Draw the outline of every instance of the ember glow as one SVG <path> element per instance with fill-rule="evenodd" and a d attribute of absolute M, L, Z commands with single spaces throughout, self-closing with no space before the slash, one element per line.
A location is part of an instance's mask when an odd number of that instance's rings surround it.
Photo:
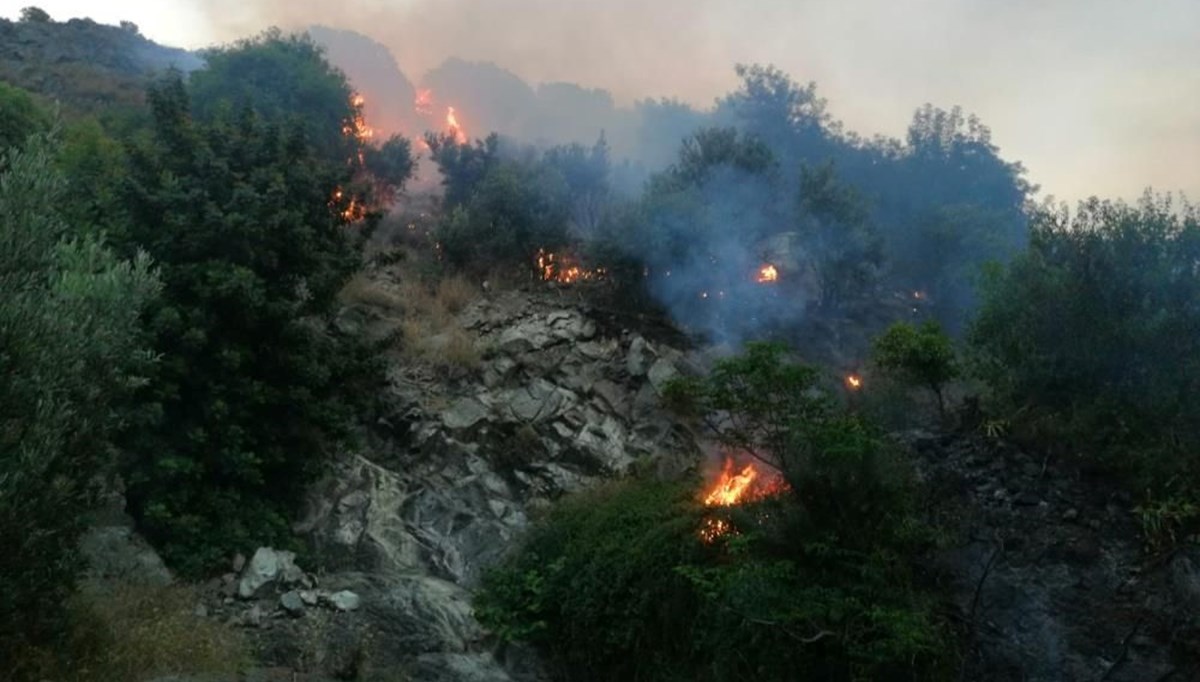
<path fill-rule="evenodd" d="M 861 389 L 863 381 L 860 375 L 852 373 L 847 375 L 845 378 L 845 384 L 849 390 L 854 391 Z"/>
<path fill-rule="evenodd" d="M 454 137 L 455 142 L 459 144 L 464 144 L 468 141 L 468 137 L 458 122 L 454 106 L 450 106 L 447 110 L 446 119 L 446 123 L 449 131 Z"/>
<path fill-rule="evenodd" d="M 417 113 L 423 116 L 428 116 L 433 114 L 433 94 L 431 89 L 425 89 L 417 89 L 414 101 L 414 108 Z"/>
<path fill-rule="evenodd" d="M 568 254 L 561 254 L 539 249 L 536 258 L 536 267 L 542 281 L 569 284 L 584 281 L 593 281 L 603 279 L 607 271 L 603 268 L 588 269 L 582 266 L 577 259 Z"/>
<path fill-rule="evenodd" d="M 775 495 L 783 491 L 786 485 L 778 475 L 764 475 L 757 464 L 753 462 L 748 463 L 735 472 L 736 466 L 733 457 L 726 457 L 720 475 L 705 494 L 703 502 L 706 507 L 727 507 L 758 500 Z M 701 539 L 709 543 L 733 530 L 727 520 L 709 517 L 703 524 L 700 531 Z"/>
<path fill-rule="evenodd" d="M 777 281 L 779 276 L 777 268 L 771 264 L 765 264 L 757 271 L 756 281 L 760 283 L 772 283 Z"/>

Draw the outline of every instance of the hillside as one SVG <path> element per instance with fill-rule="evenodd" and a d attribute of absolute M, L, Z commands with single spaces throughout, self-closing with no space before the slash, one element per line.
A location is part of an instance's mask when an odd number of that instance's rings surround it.
<path fill-rule="evenodd" d="M 146 80 L 153 74 L 172 67 L 188 72 L 202 65 L 200 58 L 185 50 L 158 45 L 139 34 L 132 24 L 121 27 L 100 24 L 86 19 L 72 19 L 66 22 L 14 21 L 0 19 L 0 79 L 60 103 L 69 112 L 98 114 L 111 107 L 144 102 Z"/>

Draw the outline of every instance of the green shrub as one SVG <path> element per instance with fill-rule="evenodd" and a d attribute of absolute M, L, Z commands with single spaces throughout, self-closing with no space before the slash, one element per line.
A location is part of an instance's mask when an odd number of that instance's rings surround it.
<path fill-rule="evenodd" d="M 63 604 L 81 567 L 75 547 L 85 514 L 92 506 L 95 483 L 113 472 L 112 439 L 133 414 L 132 393 L 153 364 L 138 316 L 157 294 L 160 285 L 144 253 L 122 262 L 101 243 L 65 221 L 58 209 L 68 200 L 67 184 L 54 165 L 55 150 L 47 140 L 35 136 L 25 150 L 8 149 L 0 167 L 0 277 L 0 463 L 0 585 L 0 660 L 21 643 L 41 645 L 62 633 Z"/>
<path fill-rule="evenodd" d="M 928 388 L 936 397 L 939 413 L 944 419 L 945 413 L 944 385 L 958 376 L 959 370 L 953 343 L 936 321 L 929 321 L 919 326 L 905 322 L 894 323 L 873 341 L 872 356 L 873 363 L 885 372 L 893 374 L 911 384 Z"/>
<path fill-rule="evenodd" d="M 121 200 L 130 217 L 125 244 L 147 249 L 161 266 L 165 285 L 163 301 L 149 315 L 163 363 L 143 398 L 158 408 L 161 418 L 132 435 L 125 472 L 130 510 L 169 563 L 186 574 L 196 574 L 258 545 L 290 543 L 289 522 L 293 507 L 370 392 L 373 371 L 365 347 L 326 331 L 337 293 L 359 267 L 359 258 L 340 208 L 329 199 L 350 170 L 342 163 L 330 163 L 306 143 L 303 130 L 265 122 L 248 109 L 204 124 L 189 117 L 189 98 L 181 81 L 173 77 L 150 92 L 155 118 L 153 128 L 128 152 L 129 168 Z"/>
<path fill-rule="evenodd" d="M 630 482 L 565 500 L 534 526 L 519 553 L 485 580 L 477 611 L 482 621 L 505 639 L 529 640 L 560 664 L 563 679 L 697 680 L 786 679 L 869 680 L 941 679 L 950 648 L 946 630 L 934 614 L 932 599 L 913 586 L 913 562 L 931 536 L 912 514 L 911 476 L 874 430 L 857 419 L 840 413 L 821 395 L 815 370 L 787 361 L 781 346 L 751 345 L 745 355 L 720 362 L 708 379 L 675 381 L 668 393 L 676 407 L 718 426 L 712 435 L 731 449 L 753 455 L 782 472 L 788 490 L 735 507 L 715 509 L 700 506 L 699 483 Z M 700 533 L 718 518 L 730 530 L 707 542 Z"/>
<path fill-rule="evenodd" d="M 1092 200 L 1081 205 L 1076 214 L 1042 212 L 1034 221 L 1029 249 L 1008 267 L 991 270 L 982 290 L 982 305 L 970 335 L 977 373 L 989 384 L 1000 410 L 1012 414 L 1013 432 L 1036 438 L 1043 447 L 1088 456 L 1084 462 L 1124 474 L 1136 490 L 1164 499 L 1179 493 L 1193 496 L 1200 474 L 1200 294 L 1200 217 L 1190 206 L 1173 206 L 1168 198 L 1148 196 L 1135 206 Z"/>

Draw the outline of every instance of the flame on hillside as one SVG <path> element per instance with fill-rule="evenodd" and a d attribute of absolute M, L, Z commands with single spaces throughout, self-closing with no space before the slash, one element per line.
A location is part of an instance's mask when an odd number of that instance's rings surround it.
<path fill-rule="evenodd" d="M 469 140 L 467 135 L 458 121 L 454 106 L 449 106 L 447 110 L 446 119 L 446 123 L 448 130 L 453 136 L 456 143 L 460 144 L 464 144 Z"/>
<path fill-rule="evenodd" d="M 721 473 L 704 494 L 703 502 L 706 507 L 731 507 L 736 505 L 759 500 L 778 494 L 785 489 L 786 485 L 777 473 L 763 474 L 758 463 L 750 462 L 735 471 L 736 466 L 733 458 L 727 456 L 724 461 Z M 704 521 L 700 530 L 700 538 L 706 542 L 711 542 L 733 531 L 729 521 L 720 518 L 710 517 Z"/>
<path fill-rule="evenodd" d="M 429 116 L 433 114 L 433 106 L 434 106 L 432 90 L 426 88 L 424 89 L 417 89 L 414 101 L 414 110 L 419 114 L 423 116 Z"/>
<path fill-rule="evenodd" d="M 757 272 L 756 279 L 757 283 L 772 283 L 778 281 L 779 275 L 777 268 L 772 264 L 768 263 L 761 266 Z"/>
<path fill-rule="evenodd" d="M 845 377 L 845 383 L 847 388 L 852 391 L 857 391 L 863 387 L 863 380 L 861 376 L 852 372 Z"/>
<path fill-rule="evenodd" d="M 605 269 L 601 267 L 591 269 L 583 267 L 577 259 L 569 254 L 550 252 L 543 249 L 539 249 L 536 256 L 536 265 L 539 276 L 543 281 L 570 284 L 583 281 L 593 281 L 603 279 L 607 273 Z"/>

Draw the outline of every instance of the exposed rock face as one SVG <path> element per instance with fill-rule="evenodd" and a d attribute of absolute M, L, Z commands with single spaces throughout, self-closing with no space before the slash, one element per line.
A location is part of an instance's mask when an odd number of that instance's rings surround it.
<path fill-rule="evenodd" d="M 484 361 L 471 378 L 451 381 L 436 377 L 428 370 L 398 361 L 391 369 L 390 410 L 364 452 L 344 458 L 312 494 L 306 516 L 296 529 L 312 546 L 310 575 L 295 566 L 293 554 L 260 548 L 235 580 L 237 597 L 252 599 L 256 612 L 236 602 L 213 605 L 214 613 L 254 629 L 264 663 L 331 675 L 490 682 L 541 677 L 535 662 L 498 662 L 471 609 L 471 590 L 485 570 L 511 549 L 528 523 L 528 513 L 557 497 L 643 467 L 679 471 L 691 464 L 669 454 L 693 451 L 690 439 L 658 405 L 658 396 L 668 380 L 693 366 L 682 352 L 622 330 L 605 333 L 584 308 L 565 304 L 556 296 L 513 292 L 474 302 L 459 315 L 459 323 L 478 336 Z"/>

